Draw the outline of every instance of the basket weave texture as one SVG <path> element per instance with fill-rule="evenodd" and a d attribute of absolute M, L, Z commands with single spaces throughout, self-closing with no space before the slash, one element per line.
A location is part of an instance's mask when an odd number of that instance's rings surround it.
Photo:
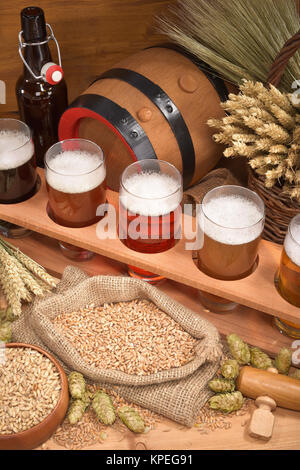
<path fill-rule="evenodd" d="M 300 211 L 300 207 L 298 203 L 290 199 L 289 197 L 282 193 L 282 188 L 275 186 L 270 189 L 266 188 L 264 182 L 264 177 L 255 174 L 253 170 L 249 167 L 248 187 L 259 195 L 262 199 L 266 208 L 266 218 L 263 236 L 265 240 L 271 241 L 279 244 L 283 244 L 291 219 L 297 215 Z"/>

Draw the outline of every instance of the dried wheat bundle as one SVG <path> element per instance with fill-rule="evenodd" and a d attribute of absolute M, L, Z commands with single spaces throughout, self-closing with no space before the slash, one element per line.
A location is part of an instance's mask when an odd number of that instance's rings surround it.
<path fill-rule="evenodd" d="M 298 10 L 300 0 L 178 0 L 174 6 L 169 7 L 169 12 L 158 19 L 160 31 L 173 41 L 181 46 L 213 68 L 220 76 L 237 85 L 245 78 L 255 81 L 266 82 L 267 76 L 276 57 L 286 42 L 299 31 L 300 25 Z M 289 62 L 280 85 L 280 90 L 290 92 L 292 83 L 299 78 L 300 60 L 300 54 L 298 51 Z"/>
<path fill-rule="evenodd" d="M 22 301 L 32 301 L 32 294 L 36 296 L 42 297 L 56 286 L 56 282 L 54 278 L 47 273 L 43 268 L 14 246 L 0 238 L 0 285 L 2 289 L 12 313 L 16 317 L 21 315 Z"/>
<path fill-rule="evenodd" d="M 219 133 L 214 135 L 214 140 L 227 146 L 223 154 L 227 157 L 243 156 L 247 158 L 251 167 L 260 175 L 265 176 L 265 187 L 270 188 L 279 183 L 285 192 L 300 203 L 300 119 L 299 106 L 293 103 L 292 96 L 281 92 L 273 86 L 266 88 L 262 83 L 244 80 L 242 84 L 238 95 L 230 94 L 228 101 L 221 105 L 229 114 L 221 120 L 210 120 L 207 124 L 218 129 Z"/>

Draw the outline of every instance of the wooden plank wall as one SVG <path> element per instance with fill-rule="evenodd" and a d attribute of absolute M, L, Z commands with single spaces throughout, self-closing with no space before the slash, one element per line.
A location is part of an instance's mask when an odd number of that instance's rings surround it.
<path fill-rule="evenodd" d="M 115 64 L 121 59 L 149 45 L 158 43 L 162 40 L 153 29 L 153 17 L 175 0 L 40 0 L 31 2 L 45 9 L 46 21 L 52 25 L 62 50 L 63 64 L 71 101 L 87 88 L 89 84 L 95 77 Z M 0 117 L 17 112 L 17 106 L 15 96 L 15 83 L 22 70 L 22 64 L 17 52 L 18 34 L 20 27 L 20 13 L 21 9 L 31 4 L 29 0 L 0 0 L 0 79 L 6 83 L 7 89 L 7 104 L 0 104 Z"/>
<path fill-rule="evenodd" d="M 123 58 L 147 46 L 158 43 L 162 40 L 155 31 L 153 25 L 153 17 L 174 0 L 41 0 L 34 2 L 19 0 L 0 1 L 0 79 L 6 83 L 7 89 L 6 104 L 0 104 L 0 113 L 2 117 L 17 111 L 17 105 L 15 97 L 15 83 L 23 67 L 17 51 L 18 35 L 20 28 L 20 12 L 22 8 L 32 5 L 37 5 L 44 9 L 47 22 L 51 24 L 61 47 L 64 70 L 69 92 L 69 100 L 71 101 L 87 88 L 91 81 L 98 75 L 115 64 Z M 50 48 L 54 51 L 55 47 L 53 41 Z M 52 58 L 56 58 L 55 52 Z"/>

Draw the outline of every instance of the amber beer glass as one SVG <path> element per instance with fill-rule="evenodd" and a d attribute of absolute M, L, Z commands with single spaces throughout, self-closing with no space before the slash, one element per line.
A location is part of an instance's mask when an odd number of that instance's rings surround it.
<path fill-rule="evenodd" d="M 282 297 L 290 303 L 300 308 L 300 213 L 291 222 L 285 240 L 281 258 L 280 266 L 276 278 L 276 285 L 278 290 Z M 300 322 L 297 324 L 276 318 L 275 322 L 280 331 L 294 338 L 300 338 Z"/>
<path fill-rule="evenodd" d="M 5 204 L 9 204 L 21 202 L 31 197 L 35 193 L 37 179 L 35 155 L 34 154 L 34 146 L 32 141 L 31 132 L 28 126 L 23 122 L 13 119 L 0 119 L 0 203 Z"/>
<path fill-rule="evenodd" d="M 89 226 L 97 222 L 101 218 L 96 216 L 98 206 L 106 202 L 106 170 L 103 152 L 98 145 L 90 141 L 83 139 L 70 139 L 55 144 L 47 151 L 45 159 L 46 179 L 49 201 L 49 209 L 50 215 L 56 223 L 67 227 L 78 228 Z M 80 254 L 76 254 L 76 249 L 71 245 L 61 244 L 62 249 L 67 256 L 71 258 L 85 259 L 90 257 L 86 251 L 86 258 L 81 249 Z"/>
<path fill-rule="evenodd" d="M 120 207 L 119 236 L 122 242 L 130 249 L 138 252 L 150 254 L 164 252 L 174 247 L 181 237 L 182 212 L 181 208 L 182 194 L 182 177 L 178 170 L 172 165 L 166 162 L 150 159 L 146 159 L 129 165 L 122 174 L 120 188 Z M 129 274 L 134 277 L 141 278 L 153 284 L 163 278 L 129 265 Z"/>
<path fill-rule="evenodd" d="M 214 278 L 222 280 L 231 281 L 241 279 L 251 274 L 257 262 L 259 244 L 264 226 L 265 214 L 264 203 L 257 194 L 245 188 L 238 186 L 220 186 L 207 193 L 202 202 L 200 213 L 198 217 L 198 225 L 201 247 L 198 251 L 198 266 L 201 271 Z M 229 302 L 214 296 L 200 292 L 200 296 L 205 306 L 215 311 L 224 311 L 234 309 L 237 304 Z"/>

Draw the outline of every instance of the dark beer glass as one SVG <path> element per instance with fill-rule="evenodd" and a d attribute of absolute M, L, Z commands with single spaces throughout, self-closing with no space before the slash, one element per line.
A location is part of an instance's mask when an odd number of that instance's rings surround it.
<path fill-rule="evenodd" d="M 98 145 L 90 141 L 83 139 L 70 139 L 55 144 L 47 151 L 45 159 L 46 179 L 49 201 L 50 214 L 54 221 L 59 224 L 67 227 L 76 228 L 85 227 L 95 223 L 101 218 L 96 215 L 98 206 L 106 202 L 106 170 L 103 152 Z M 91 256 L 90 252 L 83 251 L 69 244 L 61 243 L 61 247 L 65 255 L 73 259 L 86 259 Z"/>
<path fill-rule="evenodd" d="M 181 208 L 182 194 L 182 177 L 178 170 L 171 164 L 160 160 L 148 159 L 130 164 L 124 171 L 121 177 L 119 207 L 120 214 L 119 235 L 122 242 L 130 249 L 138 252 L 150 254 L 164 252 L 174 247 L 181 237 L 182 212 Z M 162 279 L 161 277 L 129 265 L 129 275 L 140 278 L 152 283 Z"/>
<path fill-rule="evenodd" d="M 29 198 L 35 193 L 37 177 L 34 150 L 30 129 L 26 124 L 18 120 L 12 119 L 0 119 L 0 203 L 5 204 L 10 204 L 22 202 Z"/>
<path fill-rule="evenodd" d="M 201 210 L 198 219 L 199 234 L 201 238 L 201 247 L 198 251 L 198 268 L 209 276 L 222 280 L 234 281 L 248 276 L 253 270 L 257 261 L 259 243 L 264 226 L 265 214 L 264 203 L 257 194 L 243 187 L 227 185 L 216 188 L 207 193 L 202 202 Z M 200 295 L 205 306 L 214 311 L 232 310 L 236 305 L 217 298 L 209 294 L 201 292 Z"/>
<path fill-rule="evenodd" d="M 286 236 L 282 253 L 280 265 L 275 282 L 280 295 L 288 302 L 300 308 L 300 214 L 293 218 L 289 226 L 287 235 Z M 282 332 L 293 338 L 300 338 L 300 324 L 293 323 L 282 319 L 276 318 L 275 323 Z"/>

